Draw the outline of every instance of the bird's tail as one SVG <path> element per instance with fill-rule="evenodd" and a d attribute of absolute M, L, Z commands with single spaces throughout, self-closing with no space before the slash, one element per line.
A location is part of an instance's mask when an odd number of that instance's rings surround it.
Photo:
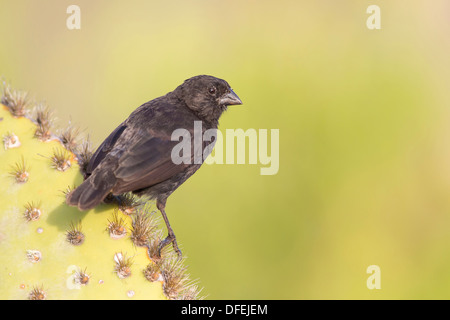
<path fill-rule="evenodd" d="M 66 203 L 71 206 L 75 206 L 82 210 L 88 210 L 93 208 L 102 202 L 105 198 L 111 191 L 115 183 L 115 178 L 110 176 L 110 177 L 104 175 L 98 172 L 94 172 L 93 175 L 89 176 L 85 181 L 69 194 L 66 199 Z"/>

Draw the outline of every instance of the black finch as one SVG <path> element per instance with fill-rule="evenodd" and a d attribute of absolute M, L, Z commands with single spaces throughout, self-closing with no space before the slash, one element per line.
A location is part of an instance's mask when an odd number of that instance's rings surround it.
<path fill-rule="evenodd" d="M 93 155 L 86 168 L 85 181 L 68 195 L 66 201 L 69 205 L 77 207 L 81 210 L 88 210 L 98 205 L 109 195 L 116 196 L 128 192 L 132 192 L 140 196 L 144 195 L 156 200 L 157 207 L 161 212 L 168 229 L 168 235 L 159 245 L 159 254 L 163 247 L 171 243 L 177 253 L 181 256 L 174 233 L 171 228 L 165 212 L 166 199 L 184 182 L 200 168 L 201 164 L 194 160 L 193 151 L 191 162 L 176 164 L 171 158 L 172 150 L 179 142 L 170 140 L 174 130 L 182 128 L 190 132 L 193 146 L 194 132 L 194 125 L 195 121 L 201 121 L 203 132 L 209 129 L 217 129 L 220 116 L 226 110 L 228 105 L 239 105 L 243 103 L 225 80 L 206 75 L 199 75 L 187 80 L 173 91 L 150 101 L 142 105 L 138 108 L 106 138 Z M 203 142 L 203 150 L 207 147 L 209 142 Z"/>

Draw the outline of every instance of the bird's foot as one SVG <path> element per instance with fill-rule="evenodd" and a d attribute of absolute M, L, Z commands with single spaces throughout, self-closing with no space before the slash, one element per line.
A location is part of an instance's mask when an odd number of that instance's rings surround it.
<path fill-rule="evenodd" d="M 107 195 L 103 201 L 106 204 L 112 204 L 114 203 L 119 205 L 119 207 L 122 203 L 122 198 L 121 200 L 120 196 L 113 195 L 112 193 L 111 193 Z"/>
<path fill-rule="evenodd" d="M 169 233 L 169 234 L 164 240 L 159 243 L 158 248 L 158 253 L 159 257 L 161 257 L 161 253 L 164 248 L 165 247 L 171 243 L 175 252 L 178 254 L 178 260 L 181 260 L 182 256 L 181 250 L 178 247 L 175 235 L 173 233 Z"/>

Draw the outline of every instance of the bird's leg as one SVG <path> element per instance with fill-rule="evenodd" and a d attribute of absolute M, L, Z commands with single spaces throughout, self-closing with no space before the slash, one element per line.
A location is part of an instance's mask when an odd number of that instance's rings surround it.
<path fill-rule="evenodd" d="M 157 207 L 160 211 L 165 222 L 166 226 L 168 230 L 168 235 L 164 240 L 159 243 L 158 248 L 158 254 L 160 258 L 162 249 L 170 243 L 172 243 L 174 250 L 178 255 L 178 258 L 181 259 L 182 255 L 181 251 L 178 247 L 175 235 L 171 227 L 166 214 L 165 211 L 165 201 L 163 202 L 157 201 Z"/>

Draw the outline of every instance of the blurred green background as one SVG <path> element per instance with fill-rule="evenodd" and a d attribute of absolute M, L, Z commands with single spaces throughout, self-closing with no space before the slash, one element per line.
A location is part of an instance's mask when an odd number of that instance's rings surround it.
<path fill-rule="evenodd" d="M 450 2 L 445 0 L 421 1 L 354 0 L 282 1 L 176 1 L 0 0 L 0 74 L 16 88 L 29 91 L 37 101 L 46 101 L 55 111 L 62 128 L 70 121 L 81 126 L 96 146 L 139 105 L 172 90 L 185 79 L 197 74 L 210 74 L 227 80 L 244 102 L 243 106 L 231 107 L 221 120 L 220 129 L 280 129 L 280 167 L 277 175 L 260 176 L 260 165 L 205 165 L 168 199 L 167 211 L 193 278 L 199 280 L 208 299 L 331 299 L 450 298 L 450 40 Z M 381 7 L 381 30 L 368 30 L 366 7 L 375 3 Z M 81 7 L 81 30 L 68 30 L 66 9 L 72 3 Z M 373 263 L 381 268 L 381 290 L 368 290 L 366 268 Z"/>

